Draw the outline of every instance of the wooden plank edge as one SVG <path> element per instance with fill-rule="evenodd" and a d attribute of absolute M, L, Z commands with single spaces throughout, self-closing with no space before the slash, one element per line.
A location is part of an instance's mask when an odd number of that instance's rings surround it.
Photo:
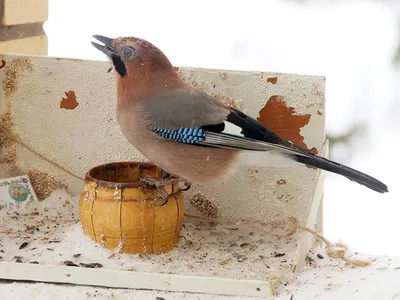
<path fill-rule="evenodd" d="M 23 263 L 5 262 L 0 262 L 0 279 L 20 281 L 29 281 L 51 283 L 60 283 L 113 288 L 123 288 L 145 290 L 156 290 L 172 292 L 183 292 L 237 296 L 268 297 L 267 299 L 272 299 L 272 291 L 268 281 L 245 280 L 240 280 L 225 278 L 198 276 L 188 276 L 127 271 L 107 269 L 94 269 L 75 267 L 52 265 L 43 265 Z"/>
<path fill-rule="evenodd" d="M 312 200 L 307 218 L 304 223 L 305 227 L 314 228 L 319 210 L 323 198 L 325 175 L 325 171 L 318 169 L 317 172 L 317 179 Z M 299 238 L 298 248 L 297 246 L 294 262 L 294 272 L 298 272 L 301 271 L 304 265 L 308 251 L 311 249 L 311 243 L 312 237 L 309 232 L 303 231 Z M 323 146 L 322 153 L 322 157 L 328 158 L 329 150 L 329 141 L 330 140 L 326 139 Z"/>

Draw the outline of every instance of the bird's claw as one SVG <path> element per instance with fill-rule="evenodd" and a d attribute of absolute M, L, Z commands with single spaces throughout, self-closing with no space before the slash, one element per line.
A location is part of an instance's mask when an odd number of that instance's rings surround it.
<path fill-rule="evenodd" d="M 140 181 L 150 186 L 151 186 L 155 187 L 157 191 L 161 194 L 161 196 L 164 201 L 160 206 L 163 206 L 168 202 L 169 196 L 168 194 L 163 187 L 164 186 L 170 184 L 178 183 L 183 181 L 184 183 L 185 181 L 185 188 L 180 190 L 185 191 L 186 191 L 190 188 L 191 184 L 181 178 L 177 177 L 174 177 L 170 176 L 167 179 L 165 173 L 162 178 L 158 180 L 148 175 L 140 179 Z M 169 175 L 168 172 L 167 175 Z"/>
<path fill-rule="evenodd" d="M 185 187 L 180 189 L 182 190 L 180 191 L 188 191 L 191 187 L 191 183 L 187 181 L 184 181 Z"/>

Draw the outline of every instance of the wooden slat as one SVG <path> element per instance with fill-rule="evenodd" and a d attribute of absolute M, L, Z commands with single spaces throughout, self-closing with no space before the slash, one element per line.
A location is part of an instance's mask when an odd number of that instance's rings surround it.
<path fill-rule="evenodd" d="M 10 280 L 31 281 L 53 283 L 65 283 L 116 288 L 144 289 L 177 292 L 186 292 L 227 295 L 267 297 L 264 299 L 272 299 L 272 294 L 269 282 L 265 281 L 240 280 L 211 277 L 189 276 L 135 272 L 106 269 L 94 269 L 52 265 L 42 265 L 8 262 L 0 262 L 0 278 Z"/>

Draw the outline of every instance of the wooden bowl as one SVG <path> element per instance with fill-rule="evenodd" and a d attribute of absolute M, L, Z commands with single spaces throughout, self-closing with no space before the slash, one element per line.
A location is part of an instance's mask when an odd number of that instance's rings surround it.
<path fill-rule="evenodd" d="M 160 254 L 172 250 L 178 241 L 183 223 L 184 209 L 184 198 L 178 184 L 170 184 L 163 187 L 169 196 L 167 204 L 160 206 L 165 202 L 158 191 L 140 182 L 140 178 L 149 175 L 157 179 L 161 178 L 163 171 L 151 163 L 127 162 L 118 162 L 98 166 L 89 170 L 85 176 L 85 187 L 80 196 L 79 205 L 79 212 L 81 224 L 85 234 L 89 235 L 93 240 L 110 250 L 117 250 L 122 253 Z"/>

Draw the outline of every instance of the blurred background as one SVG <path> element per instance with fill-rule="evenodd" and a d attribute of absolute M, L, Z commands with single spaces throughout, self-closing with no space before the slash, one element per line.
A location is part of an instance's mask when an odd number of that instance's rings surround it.
<path fill-rule="evenodd" d="M 331 142 L 331 158 L 337 160 L 374 176 L 387 184 L 390 192 L 383 195 L 373 192 L 339 176 L 328 174 L 325 185 L 324 220 L 324 230 L 327 237 L 336 241 L 341 240 L 357 251 L 373 254 L 400 255 L 400 236 L 397 231 L 400 226 L 400 182 L 397 182 L 400 164 L 398 151 L 400 144 L 400 1 L 357 1 L 245 0 L 160 1 L 152 0 L 144 1 L 50 0 L 49 5 L 49 18 L 44 27 L 49 39 L 48 55 L 97 60 L 107 60 L 102 54 L 91 46 L 92 34 L 100 34 L 112 37 L 131 35 L 147 39 L 161 48 L 175 66 L 183 66 L 293 73 L 326 76 L 326 130 Z"/>

